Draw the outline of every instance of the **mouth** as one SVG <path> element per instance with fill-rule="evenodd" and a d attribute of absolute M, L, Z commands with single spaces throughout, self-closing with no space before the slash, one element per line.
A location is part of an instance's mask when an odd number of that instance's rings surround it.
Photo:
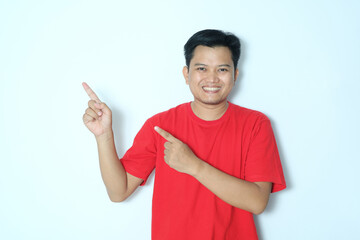
<path fill-rule="evenodd" d="M 202 88 L 205 92 L 210 93 L 215 93 L 219 91 L 220 91 L 221 87 L 213 87 L 215 86 L 209 87 L 203 86 Z"/>

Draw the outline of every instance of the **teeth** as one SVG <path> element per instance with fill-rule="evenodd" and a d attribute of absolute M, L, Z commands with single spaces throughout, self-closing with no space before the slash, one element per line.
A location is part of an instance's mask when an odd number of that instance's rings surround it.
<path fill-rule="evenodd" d="M 216 91 L 220 89 L 219 87 L 204 87 L 202 88 L 206 91 Z"/>

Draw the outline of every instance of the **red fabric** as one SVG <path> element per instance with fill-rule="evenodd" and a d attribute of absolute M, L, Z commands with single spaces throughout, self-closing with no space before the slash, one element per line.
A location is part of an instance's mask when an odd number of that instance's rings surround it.
<path fill-rule="evenodd" d="M 233 207 L 221 200 L 191 176 L 171 169 L 164 161 L 164 146 L 165 140 L 154 130 L 154 126 L 159 126 L 189 146 L 198 157 L 215 167 L 233 176 L 249 181 L 265 181 L 273 183 L 272 192 L 279 191 L 286 187 L 281 164 L 275 140 L 269 119 L 264 114 L 229 103 L 228 111 L 219 119 L 214 121 L 205 121 L 199 118 L 192 112 L 190 103 L 185 103 L 167 111 L 156 115 L 148 119 L 135 138 L 133 145 L 126 153 L 121 160 L 127 172 L 144 180 L 144 185 L 152 170 L 156 167 L 153 198 L 152 221 L 152 240 L 183 240 L 244 239 L 249 240 L 258 239 L 252 213 Z"/>

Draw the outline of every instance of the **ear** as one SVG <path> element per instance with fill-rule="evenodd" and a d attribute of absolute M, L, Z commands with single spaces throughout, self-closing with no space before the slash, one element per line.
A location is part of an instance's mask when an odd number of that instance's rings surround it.
<path fill-rule="evenodd" d="M 186 81 L 186 84 L 189 85 L 189 68 L 186 66 L 184 66 L 183 69 L 183 75 Z"/>
<path fill-rule="evenodd" d="M 240 69 L 236 68 L 234 78 L 234 83 L 235 83 L 239 75 L 239 70 Z"/>

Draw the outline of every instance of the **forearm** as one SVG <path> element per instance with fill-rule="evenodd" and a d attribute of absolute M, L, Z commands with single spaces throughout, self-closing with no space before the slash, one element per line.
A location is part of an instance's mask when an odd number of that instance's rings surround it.
<path fill-rule="evenodd" d="M 200 160 L 197 170 L 193 175 L 195 178 L 207 188 L 221 199 L 231 205 L 256 214 L 260 214 L 265 208 L 267 204 L 270 192 L 271 187 L 271 183 L 255 183 L 243 180 L 227 174 Z"/>
<path fill-rule="evenodd" d="M 118 158 L 115 147 L 114 140 L 113 132 L 112 131 L 96 138 L 98 149 L 99 158 L 101 174 L 109 196 L 112 201 L 120 201 L 124 200 L 127 196 L 127 175 L 125 170 Z"/>

